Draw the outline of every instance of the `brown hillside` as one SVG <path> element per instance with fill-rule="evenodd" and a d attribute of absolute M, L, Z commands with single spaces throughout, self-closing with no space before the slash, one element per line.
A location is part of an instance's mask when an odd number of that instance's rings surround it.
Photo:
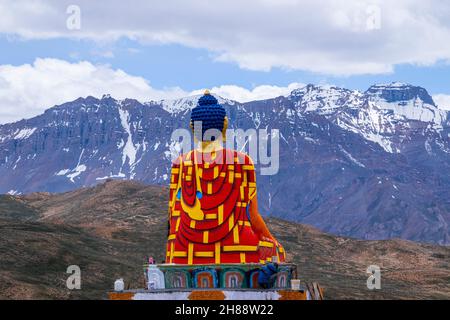
<path fill-rule="evenodd" d="M 160 261 L 164 256 L 167 221 L 167 189 L 153 186 L 146 186 L 132 182 L 108 181 L 99 186 L 56 195 L 39 193 L 18 197 L 4 196 L 0 197 L 0 298 L 78 298 L 101 299 L 112 286 L 114 280 L 122 276 L 131 287 L 143 287 L 142 266 L 147 256 L 152 255 Z M 397 240 L 387 241 L 364 241 L 332 236 L 307 226 L 268 218 L 269 227 L 284 245 L 289 254 L 289 259 L 297 264 L 301 279 L 308 282 L 317 281 L 325 288 L 325 294 L 328 299 L 450 299 L 450 248 Z M 82 268 L 82 291 L 70 291 L 65 288 L 66 268 L 73 263 Z M 382 269 L 382 290 L 373 292 L 366 289 L 366 270 L 369 265 L 379 265 Z"/>

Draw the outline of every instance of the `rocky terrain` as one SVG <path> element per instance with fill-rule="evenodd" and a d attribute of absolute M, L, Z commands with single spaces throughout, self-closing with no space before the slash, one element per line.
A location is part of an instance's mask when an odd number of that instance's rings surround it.
<path fill-rule="evenodd" d="M 336 87 L 308 85 L 294 91 L 286 97 L 243 103 L 219 99 L 226 107 L 231 127 L 243 129 L 279 129 L 280 151 L 280 171 L 274 176 L 258 176 L 261 211 L 267 215 L 314 226 L 329 233 L 369 240 L 377 240 L 398 238 L 445 245 L 450 244 L 450 201 L 448 196 L 450 188 L 450 143 L 449 113 L 438 108 L 424 88 L 400 83 L 374 85 L 364 92 L 354 91 Z M 63 192 L 96 185 L 108 179 L 135 180 L 150 184 L 168 185 L 170 177 L 171 152 L 179 148 L 179 144 L 170 137 L 175 129 L 188 127 L 190 111 L 199 97 L 190 97 L 174 101 L 155 101 L 144 103 L 129 99 L 119 101 L 105 95 L 101 100 L 92 97 L 82 98 L 49 109 L 43 114 L 34 118 L 0 126 L 0 193 L 16 195 L 34 192 Z"/>
<path fill-rule="evenodd" d="M 91 188 L 84 188 L 61 194 L 37 193 L 24 196 L 0 195 L 0 299 L 103 299 L 116 278 L 123 277 L 127 285 L 134 288 L 143 286 L 143 264 L 148 256 L 154 256 L 160 262 L 164 255 L 166 234 L 167 188 L 155 186 L 146 186 L 136 182 L 108 181 Z M 325 289 L 326 299 L 450 299 L 450 248 L 401 240 L 366 241 L 328 235 L 312 227 L 269 217 L 267 224 L 289 253 L 288 259 L 297 264 L 302 281 L 318 281 Z M 379 265 L 382 269 L 382 290 L 370 292 L 366 287 L 366 270 L 369 265 Z M 65 273 L 68 265 L 80 265 L 82 276 L 82 289 L 71 291 L 64 286 L 69 275 Z"/>

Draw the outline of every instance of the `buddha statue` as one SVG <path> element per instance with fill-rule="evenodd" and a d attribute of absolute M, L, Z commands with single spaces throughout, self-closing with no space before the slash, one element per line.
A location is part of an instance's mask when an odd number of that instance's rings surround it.
<path fill-rule="evenodd" d="M 165 263 L 189 265 L 258 263 L 285 262 L 285 251 L 268 229 L 258 210 L 257 187 L 255 169 L 252 159 L 244 153 L 224 148 L 223 144 L 225 140 L 228 123 L 225 110 L 207 90 L 191 113 L 191 125 L 198 147 L 179 157 L 172 165 L 169 206 L 169 231 Z M 206 138 L 207 130 L 215 130 L 221 133 L 221 137 Z M 201 122 L 200 130 L 194 125 Z"/>

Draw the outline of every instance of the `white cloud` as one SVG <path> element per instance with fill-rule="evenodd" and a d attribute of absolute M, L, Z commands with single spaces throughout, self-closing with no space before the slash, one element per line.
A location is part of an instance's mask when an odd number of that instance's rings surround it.
<path fill-rule="evenodd" d="M 49 38 L 60 37 L 87 38 L 102 42 L 114 40 L 124 36 L 146 43 L 175 43 L 198 48 L 205 48 L 212 52 L 217 60 L 234 62 L 243 68 L 265 70 L 275 67 L 305 70 L 327 74 L 348 75 L 390 73 L 397 64 L 412 64 L 429 65 L 441 60 L 450 61 L 450 2 L 438 0 L 250 0 L 243 1 L 219 0 L 207 2 L 200 0 L 183 0 L 161 1 L 135 0 L 132 5 L 120 0 L 104 1 L 76 0 L 81 9 L 81 30 L 70 30 L 66 29 L 66 7 L 74 2 L 70 0 L 50 1 L 37 0 L 32 2 L 9 0 L 0 0 L 0 32 L 30 38 Z"/>
<path fill-rule="evenodd" d="M 100 97 L 104 94 L 109 94 L 117 99 L 132 98 L 142 101 L 169 99 L 174 99 L 202 93 L 203 89 L 189 92 L 177 87 L 159 90 L 151 87 L 147 80 L 141 77 L 129 75 L 120 69 L 116 70 L 106 65 L 96 65 L 85 61 L 73 63 L 62 60 L 49 58 L 43 59 L 38 58 L 32 65 L 26 64 L 18 66 L 6 65 L 0 65 L 0 124 L 16 121 L 25 118 L 29 118 L 40 114 L 50 107 L 82 97 L 91 96 Z M 256 87 L 250 90 L 234 85 L 229 85 L 212 88 L 213 92 L 223 97 L 241 102 L 271 98 L 283 95 L 287 95 L 293 90 L 303 85 L 297 83 L 293 83 L 285 87 L 265 85 Z"/>
<path fill-rule="evenodd" d="M 433 99 L 438 107 L 443 110 L 449 110 L 450 112 L 450 95 L 442 94 L 436 94 L 438 95 L 433 95 Z"/>
<path fill-rule="evenodd" d="M 32 65 L 26 64 L 18 66 L 6 65 L 0 65 L 0 123 L 6 123 L 37 115 L 52 106 L 90 95 L 100 97 L 104 94 L 110 94 L 118 99 L 133 98 L 144 101 L 168 98 L 178 98 L 188 94 L 179 88 L 170 88 L 163 90 L 157 90 L 151 87 L 144 78 L 132 76 L 119 69 L 115 70 L 106 65 L 94 65 L 89 62 L 70 63 L 63 60 L 53 59 L 36 59 Z"/>
<path fill-rule="evenodd" d="M 234 100 L 240 102 L 245 102 L 268 99 L 281 96 L 285 96 L 289 95 L 292 91 L 298 88 L 304 87 L 306 85 L 299 83 L 292 83 L 285 87 L 269 85 L 264 85 L 258 86 L 250 90 L 234 85 L 224 85 L 217 87 L 213 87 L 210 91 L 224 98 Z M 195 95 L 204 92 L 201 90 L 197 90 L 190 93 Z"/>

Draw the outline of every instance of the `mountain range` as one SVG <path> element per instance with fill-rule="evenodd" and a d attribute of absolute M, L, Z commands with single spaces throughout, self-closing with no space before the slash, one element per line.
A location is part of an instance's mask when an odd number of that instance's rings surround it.
<path fill-rule="evenodd" d="M 439 109 L 425 88 L 401 83 L 374 85 L 364 92 L 329 86 L 308 85 L 294 91 L 289 95 L 266 100 L 240 103 L 218 97 L 220 102 L 225 106 L 231 127 L 243 129 L 279 129 L 280 145 L 280 168 L 278 174 L 273 176 L 258 175 L 259 210 L 265 215 L 311 225 L 333 234 L 371 240 L 399 238 L 445 245 L 450 244 L 450 113 Z M 178 147 L 177 142 L 171 140 L 172 131 L 181 128 L 188 128 L 190 111 L 197 103 L 198 96 L 168 101 L 141 102 L 131 99 L 117 100 L 107 94 L 100 99 L 92 97 L 82 98 L 53 107 L 36 117 L 0 126 L 0 193 L 16 195 L 34 192 L 64 192 L 95 185 L 108 179 L 136 180 L 149 184 L 169 185 L 170 177 L 171 152 Z"/>

